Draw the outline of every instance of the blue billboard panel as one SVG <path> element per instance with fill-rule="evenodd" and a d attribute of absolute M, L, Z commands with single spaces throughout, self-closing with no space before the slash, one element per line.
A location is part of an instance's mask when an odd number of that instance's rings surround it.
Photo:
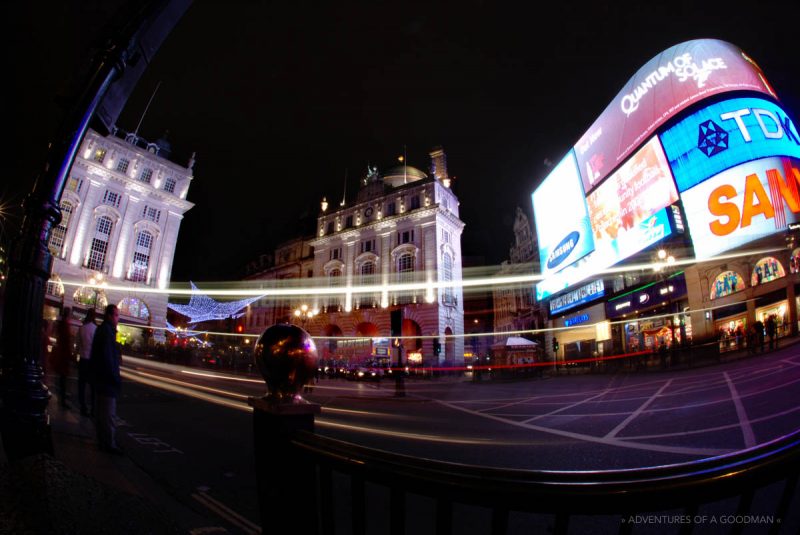
<path fill-rule="evenodd" d="M 546 276 L 557 272 L 577 261 L 594 249 L 594 243 L 588 210 L 574 154 L 571 150 L 545 179 L 532 195 L 533 212 L 538 240 L 542 275 Z"/>
<path fill-rule="evenodd" d="M 540 301 L 583 280 L 596 275 L 603 270 L 611 266 L 672 234 L 667 207 L 660 210 L 639 222 L 627 232 L 619 235 L 615 238 L 608 238 L 598 243 L 598 248 L 580 261 L 536 283 L 536 298 Z"/>
<path fill-rule="evenodd" d="M 795 126 L 781 106 L 760 98 L 735 98 L 707 106 L 662 133 L 660 137 L 679 190 L 683 192 L 721 172 L 746 162 L 770 156 L 784 156 L 800 158 L 800 137 Z"/>

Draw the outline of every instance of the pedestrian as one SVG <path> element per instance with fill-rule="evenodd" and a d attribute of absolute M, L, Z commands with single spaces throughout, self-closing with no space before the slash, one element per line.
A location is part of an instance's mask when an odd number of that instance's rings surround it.
<path fill-rule="evenodd" d="M 121 388 L 120 366 L 121 350 L 116 340 L 117 326 L 119 318 L 119 312 L 116 305 L 108 305 L 105 309 L 103 323 L 96 329 L 93 340 L 90 361 L 95 398 L 95 416 L 98 445 L 101 450 L 117 454 L 123 453 L 116 443 L 116 404 Z"/>
<path fill-rule="evenodd" d="M 766 332 L 769 339 L 769 348 L 771 352 L 775 347 L 776 327 L 775 315 L 770 315 L 766 321 Z"/>
<path fill-rule="evenodd" d="M 51 360 L 52 368 L 57 377 L 56 381 L 60 407 L 64 409 L 70 409 L 68 401 L 66 384 L 70 369 L 70 364 L 73 358 L 74 346 L 69 324 L 69 319 L 71 312 L 71 308 L 66 307 L 62 310 L 62 314 L 56 326 L 56 341 L 51 354 Z"/>
<path fill-rule="evenodd" d="M 756 337 L 756 347 L 760 347 L 761 353 L 763 353 L 765 348 L 765 344 L 764 325 L 759 319 L 754 324 L 755 331 Z"/>
<path fill-rule="evenodd" d="M 77 342 L 79 355 L 78 370 L 78 397 L 81 415 L 86 416 L 91 416 L 94 409 L 95 396 L 94 389 L 90 379 L 91 375 L 90 362 L 93 338 L 97 327 L 95 322 L 96 312 L 94 308 L 90 308 L 87 312 L 82 324 L 78 332 Z M 87 406 L 85 392 L 88 385 L 89 392 L 89 403 Z"/>

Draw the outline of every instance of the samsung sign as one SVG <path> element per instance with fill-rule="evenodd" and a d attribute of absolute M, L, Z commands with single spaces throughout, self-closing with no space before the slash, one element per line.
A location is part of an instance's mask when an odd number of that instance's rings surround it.
<path fill-rule="evenodd" d="M 675 178 L 679 191 L 683 192 L 713 176 L 743 163 L 771 156 L 784 156 L 800 158 L 800 136 L 795 126 L 781 107 L 767 100 L 758 98 L 736 98 L 710 105 L 691 115 L 663 133 L 661 140 Z"/>
<path fill-rule="evenodd" d="M 604 283 L 602 279 L 598 279 L 577 289 L 551 299 L 549 304 L 551 316 L 604 296 Z"/>

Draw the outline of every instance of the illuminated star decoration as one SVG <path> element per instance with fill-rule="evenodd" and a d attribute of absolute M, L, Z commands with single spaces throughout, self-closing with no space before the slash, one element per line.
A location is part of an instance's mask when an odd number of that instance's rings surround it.
<path fill-rule="evenodd" d="M 172 310 L 189 318 L 188 323 L 193 324 L 205 321 L 216 320 L 220 320 L 230 318 L 237 318 L 242 315 L 241 310 L 251 303 L 261 298 L 261 296 L 253 297 L 231 302 L 219 302 L 201 293 L 194 283 L 190 281 L 191 287 L 193 292 L 188 305 L 183 305 L 168 303 L 167 306 Z"/>

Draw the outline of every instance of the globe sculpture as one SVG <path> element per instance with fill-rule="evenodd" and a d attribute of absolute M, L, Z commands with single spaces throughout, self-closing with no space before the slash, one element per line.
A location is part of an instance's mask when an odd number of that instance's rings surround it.
<path fill-rule="evenodd" d="M 311 381 L 315 374 L 317 363 L 317 350 L 311 336 L 301 328 L 287 323 L 274 325 L 266 329 L 259 338 L 254 347 L 254 359 L 267 385 L 267 399 L 281 403 L 290 403 L 300 398 L 299 393 L 305 384 Z"/>

